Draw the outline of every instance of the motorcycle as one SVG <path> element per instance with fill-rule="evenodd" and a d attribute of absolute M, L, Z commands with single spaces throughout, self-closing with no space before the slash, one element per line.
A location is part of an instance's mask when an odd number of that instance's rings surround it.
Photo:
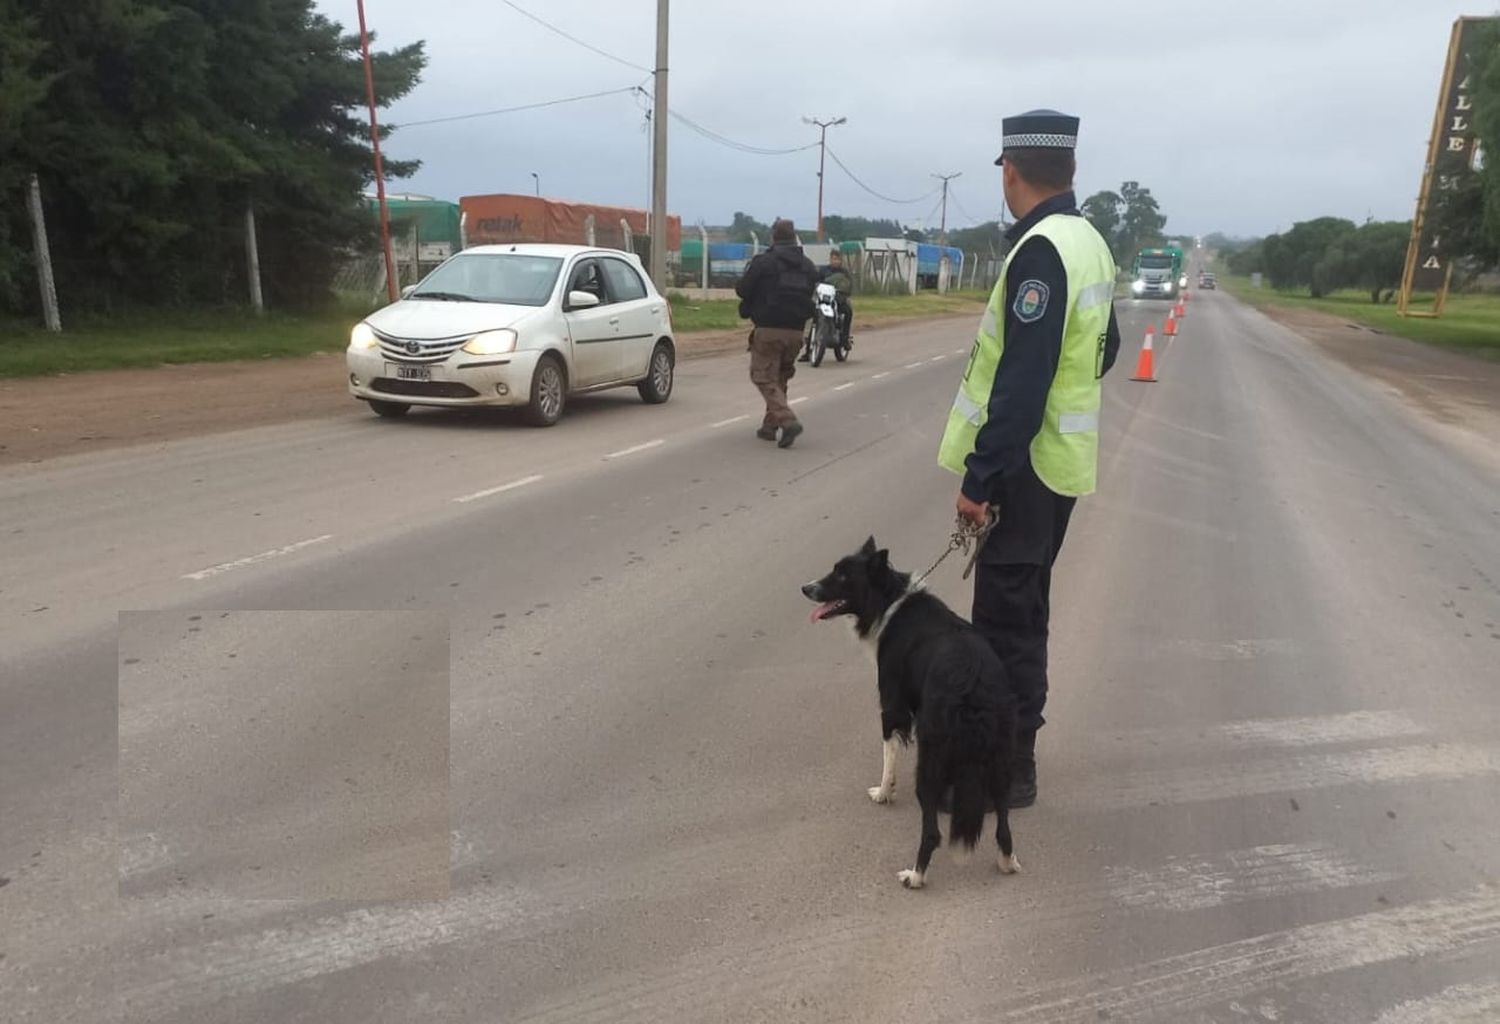
<path fill-rule="evenodd" d="M 844 316 L 837 300 L 837 291 L 832 284 L 820 283 L 815 286 L 814 303 L 814 317 L 810 326 L 811 336 L 809 341 L 811 366 L 816 367 L 820 365 L 827 350 L 831 348 L 837 361 L 842 362 L 846 360 L 849 350 L 849 342 L 845 339 Z"/>

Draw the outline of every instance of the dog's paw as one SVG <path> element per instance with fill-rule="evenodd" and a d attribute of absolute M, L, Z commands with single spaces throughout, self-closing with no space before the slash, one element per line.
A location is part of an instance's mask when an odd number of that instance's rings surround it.
<path fill-rule="evenodd" d="M 925 881 L 924 874 L 914 869 L 909 869 L 898 872 L 898 878 L 905 888 L 916 890 L 923 888 Z"/>
<path fill-rule="evenodd" d="M 1001 854 L 998 858 L 997 864 L 1001 873 L 1006 874 L 1015 874 L 1020 872 L 1021 866 L 1014 854 L 1008 856 Z"/>
<path fill-rule="evenodd" d="M 893 793 L 893 788 L 888 788 L 881 786 L 877 786 L 868 788 L 867 793 L 872 801 L 879 804 L 887 804 L 892 801 Z"/>

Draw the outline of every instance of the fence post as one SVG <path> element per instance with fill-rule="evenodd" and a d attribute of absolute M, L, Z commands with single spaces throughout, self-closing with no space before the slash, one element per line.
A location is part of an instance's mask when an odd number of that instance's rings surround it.
<path fill-rule="evenodd" d="M 624 248 L 627 253 L 635 253 L 633 237 L 633 231 L 627 219 L 622 217 L 620 223 L 624 237 Z"/>
<path fill-rule="evenodd" d="M 706 228 L 700 221 L 699 229 L 702 243 L 700 287 L 704 290 L 705 294 L 710 286 L 709 279 L 710 267 L 709 244 Z"/>
<path fill-rule="evenodd" d="M 45 223 L 38 174 L 32 173 L 29 184 L 29 205 L 32 224 L 34 252 L 45 325 L 48 331 L 58 332 L 62 330 Z"/>
<path fill-rule="evenodd" d="M 258 253 L 258 240 L 253 202 L 247 202 L 245 213 L 245 240 L 247 264 L 248 285 L 251 304 L 256 313 L 263 313 L 264 307 Z"/>
<path fill-rule="evenodd" d="M 596 233 L 596 224 L 595 215 L 591 213 L 586 216 L 584 226 L 586 242 L 588 246 L 593 247 L 597 246 Z"/>

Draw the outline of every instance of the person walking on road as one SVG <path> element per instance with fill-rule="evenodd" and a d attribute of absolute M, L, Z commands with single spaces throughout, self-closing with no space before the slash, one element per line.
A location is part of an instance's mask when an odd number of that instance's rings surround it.
<path fill-rule="evenodd" d="M 751 379 L 765 400 L 765 416 L 756 436 L 766 440 L 777 440 L 780 448 L 789 448 L 804 428 L 788 404 L 788 385 L 795 372 L 795 364 L 806 324 L 813 314 L 812 294 L 818 279 L 817 269 L 801 250 L 792 221 L 780 218 L 772 226 L 770 249 L 754 257 L 735 288 L 740 301 L 740 317 L 751 319 L 753 326 L 749 342 Z"/>
<path fill-rule="evenodd" d="M 981 526 L 993 507 L 998 519 L 977 558 L 972 619 L 1005 665 L 1019 702 L 1019 724 L 1009 803 L 1011 808 L 1031 807 L 1037 796 L 1035 745 L 1048 691 L 1047 662 L 1051 575 L 1077 498 L 1095 491 L 1102 378 L 1117 358 L 1120 338 L 1112 302 L 1117 269 L 1107 243 L 1079 212 L 1072 188 L 1079 119 L 1051 110 L 1036 110 L 1003 120 L 1001 165 L 1005 200 L 1017 220 L 1007 233 L 1011 246 L 983 318 L 940 446 L 939 463 L 962 478 L 956 505 L 959 518 Z"/>

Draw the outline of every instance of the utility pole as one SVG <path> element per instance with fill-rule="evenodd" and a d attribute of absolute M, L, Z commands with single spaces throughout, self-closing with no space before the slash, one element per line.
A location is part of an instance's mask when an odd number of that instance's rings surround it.
<path fill-rule="evenodd" d="M 654 76 L 654 98 L 652 124 L 654 135 L 653 141 L 650 274 L 658 290 L 665 292 L 667 260 L 667 208 L 668 46 L 669 0 L 657 0 L 656 53 Z"/>
<path fill-rule="evenodd" d="M 533 176 L 535 187 L 535 194 L 538 198 L 540 195 L 540 189 L 539 176 L 537 172 L 530 172 L 530 176 Z"/>
<path fill-rule="evenodd" d="M 398 298 L 398 286 L 391 247 L 389 228 L 389 220 L 379 136 L 372 66 L 363 0 L 356 0 L 357 4 L 370 124 L 370 131 L 374 160 L 374 174 L 376 183 L 380 225 L 388 298 L 393 304 Z"/>
<path fill-rule="evenodd" d="M 46 329 L 50 332 L 58 332 L 62 329 L 47 235 L 39 179 L 37 173 L 32 173 L 29 180 L 28 203 L 32 227 L 35 263 Z"/>
<path fill-rule="evenodd" d="M 940 237 L 939 244 L 947 245 L 946 226 L 946 210 L 949 181 L 960 176 L 963 172 L 959 172 L 947 175 L 932 174 L 932 176 L 942 181 L 942 210 L 940 226 Z"/>
<path fill-rule="evenodd" d="M 820 159 L 818 175 L 817 238 L 818 243 L 824 242 L 823 219 L 824 178 L 826 150 L 826 132 L 829 127 L 845 124 L 848 118 L 840 117 L 826 121 L 822 121 L 804 116 L 803 121 L 808 124 L 816 126 L 820 129 Z"/>

